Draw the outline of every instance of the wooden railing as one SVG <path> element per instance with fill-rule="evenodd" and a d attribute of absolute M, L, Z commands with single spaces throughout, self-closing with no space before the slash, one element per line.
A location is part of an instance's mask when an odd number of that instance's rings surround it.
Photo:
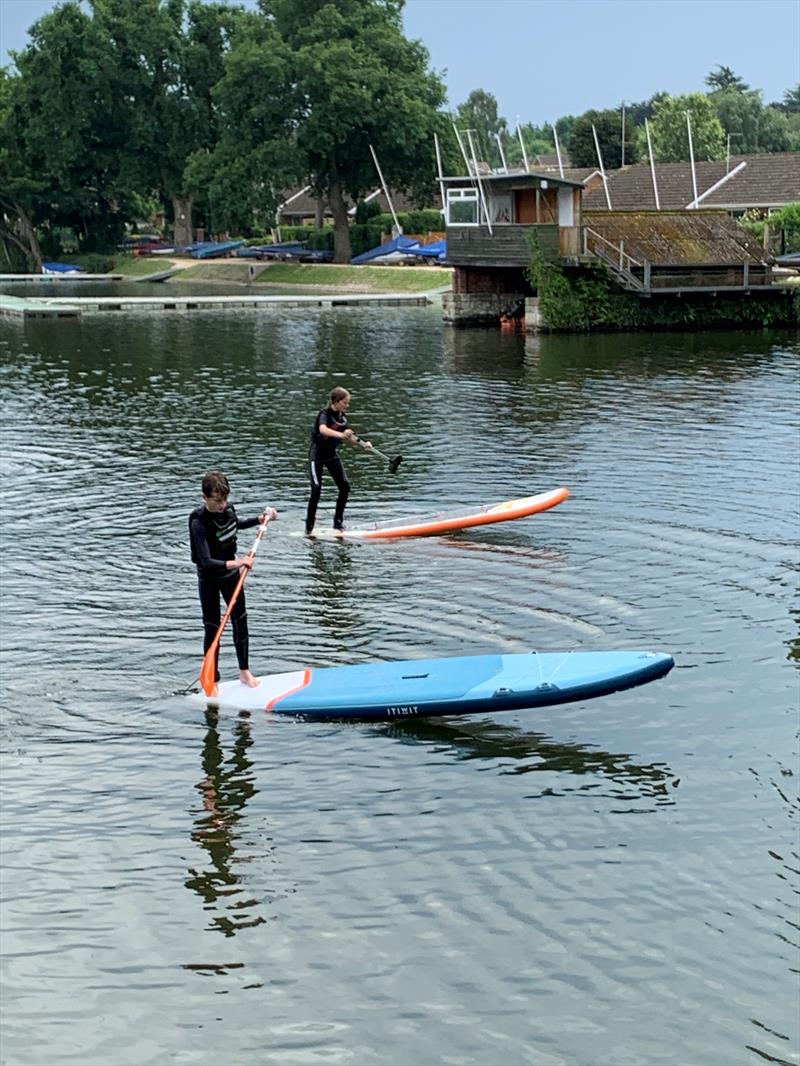
<path fill-rule="evenodd" d="M 619 270 L 630 270 L 632 266 L 642 268 L 644 264 L 624 251 L 624 241 L 620 239 L 618 246 L 589 227 L 584 227 L 584 250 L 593 252 L 603 258 L 616 264 Z"/>

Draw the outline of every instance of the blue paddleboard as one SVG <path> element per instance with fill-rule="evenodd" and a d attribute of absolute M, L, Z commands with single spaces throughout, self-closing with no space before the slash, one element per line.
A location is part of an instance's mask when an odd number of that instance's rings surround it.
<path fill-rule="evenodd" d="M 667 653 L 636 651 L 497 654 L 383 662 L 328 668 L 311 668 L 262 677 L 259 686 L 251 689 L 237 680 L 220 683 L 218 696 L 197 695 L 192 698 L 215 705 L 318 718 L 389 720 L 412 717 L 438 717 L 531 708 L 594 698 L 649 682 L 668 674 L 675 662 Z"/>

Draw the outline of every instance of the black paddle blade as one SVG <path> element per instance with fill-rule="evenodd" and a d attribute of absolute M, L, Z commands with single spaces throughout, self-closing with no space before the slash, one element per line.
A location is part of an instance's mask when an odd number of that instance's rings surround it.
<path fill-rule="evenodd" d="M 399 466 L 403 460 L 402 455 L 398 455 L 391 459 L 389 463 L 389 471 L 393 474 L 397 472 Z"/>

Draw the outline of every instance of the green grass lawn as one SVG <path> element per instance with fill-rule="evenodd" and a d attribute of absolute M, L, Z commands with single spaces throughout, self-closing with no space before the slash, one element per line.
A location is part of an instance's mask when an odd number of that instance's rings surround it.
<path fill-rule="evenodd" d="M 131 277 L 143 276 L 163 271 L 170 268 L 171 264 L 166 257 L 137 257 L 126 255 L 114 258 L 114 266 L 111 272 Z"/>
<path fill-rule="evenodd" d="M 240 283 L 248 283 L 248 262 L 240 260 L 233 261 L 227 260 L 223 262 L 205 262 L 179 270 L 170 280 L 171 282 L 190 281 L 206 281 Z M 263 264 L 257 264 L 260 269 Z"/>
<path fill-rule="evenodd" d="M 254 284 L 275 285 L 285 289 L 321 289 L 337 293 L 417 293 L 450 288 L 453 271 L 449 268 L 435 267 L 368 267 L 327 264 L 322 265 L 285 262 L 267 263 L 254 261 L 227 260 L 201 263 L 181 270 L 170 279 L 170 283 L 207 281 L 211 282 L 250 283 L 250 267 L 255 268 Z"/>
<path fill-rule="evenodd" d="M 256 279 L 257 283 L 278 284 L 282 286 L 309 286 L 330 288 L 339 291 L 354 291 L 380 293 L 394 292 L 417 293 L 450 287 L 452 272 L 451 268 L 435 267 L 378 267 L 325 264 L 275 263 L 265 267 Z"/>

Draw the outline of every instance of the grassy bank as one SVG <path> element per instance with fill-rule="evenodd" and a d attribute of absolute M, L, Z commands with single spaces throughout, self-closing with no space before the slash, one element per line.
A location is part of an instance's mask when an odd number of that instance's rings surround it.
<path fill-rule="evenodd" d="M 123 256 L 115 258 L 112 272 L 122 274 L 128 277 L 139 277 L 154 274 L 169 269 L 171 265 L 168 258 L 162 257 L 143 257 Z"/>
<path fill-rule="evenodd" d="M 338 291 L 363 292 L 393 292 L 416 293 L 451 287 L 452 269 L 442 267 L 379 267 L 338 265 L 330 264 L 323 265 L 292 263 L 276 263 L 268 266 L 256 279 L 257 283 L 278 284 L 282 286 L 308 286 L 332 288 Z"/>
<path fill-rule="evenodd" d="M 430 267 L 361 267 L 278 262 L 274 263 L 229 261 L 203 263 L 183 269 L 171 279 L 171 283 L 206 281 L 211 282 L 244 283 L 252 282 L 257 285 L 275 285 L 283 288 L 321 290 L 337 293 L 347 292 L 360 293 L 417 293 L 450 287 L 452 271 L 448 268 Z M 250 278 L 251 267 L 255 272 L 255 278 Z"/>
<path fill-rule="evenodd" d="M 249 280 L 248 263 L 241 260 L 225 260 L 214 262 L 202 262 L 181 269 L 169 279 L 171 283 L 186 281 L 194 283 L 200 281 L 240 284 L 247 284 Z M 261 269 L 262 263 L 257 267 Z"/>
<path fill-rule="evenodd" d="M 171 264 L 162 257 L 138 257 L 128 254 L 105 255 L 96 253 L 62 255 L 60 261 L 81 267 L 85 272 L 103 274 L 108 273 L 121 274 L 127 277 L 138 277 L 156 273 L 169 268 Z"/>

